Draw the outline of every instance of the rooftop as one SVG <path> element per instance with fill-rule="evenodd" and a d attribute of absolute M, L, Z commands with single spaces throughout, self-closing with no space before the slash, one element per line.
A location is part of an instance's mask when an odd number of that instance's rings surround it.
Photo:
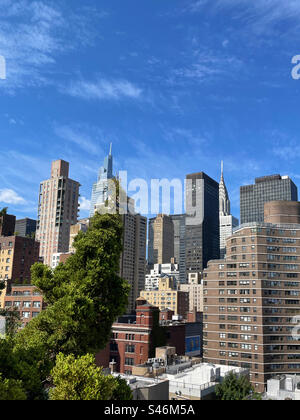
<path fill-rule="evenodd" d="M 175 366 L 174 372 L 170 373 L 170 368 L 167 373 L 161 376 L 170 380 L 170 392 L 174 394 L 178 392 L 185 396 L 195 398 L 202 398 L 206 395 L 214 392 L 216 385 L 224 380 L 225 377 L 231 372 L 233 372 L 240 376 L 249 374 L 249 370 L 231 366 L 217 365 L 206 363 L 202 363 L 190 367 L 178 373 Z"/>
<path fill-rule="evenodd" d="M 268 399 L 275 400 L 300 400 L 300 376 L 294 375 L 280 375 L 274 377 L 267 382 L 267 392 L 264 394 L 263 399 L 268 400 Z"/>
<path fill-rule="evenodd" d="M 248 223 L 242 224 L 239 226 L 233 229 L 233 233 L 235 233 L 243 229 L 248 228 L 270 228 L 279 229 L 277 228 L 286 229 L 300 229 L 300 224 L 275 224 L 260 222 L 250 222 L 252 223 Z"/>

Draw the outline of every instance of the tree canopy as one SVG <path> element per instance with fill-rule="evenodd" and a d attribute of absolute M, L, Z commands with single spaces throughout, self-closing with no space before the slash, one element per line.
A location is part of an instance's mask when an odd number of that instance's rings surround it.
<path fill-rule="evenodd" d="M 259 399 L 258 394 L 255 394 L 254 389 L 251 384 L 247 376 L 242 376 L 238 377 L 237 375 L 232 372 L 230 372 L 226 377 L 222 383 L 216 386 L 216 395 L 218 400 L 240 400 L 255 399 Z"/>
<path fill-rule="evenodd" d="M 95 365 L 95 359 L 93 355 L 88 354 L 84 356 L 76 358 L 72 355 L 66 356 L 60 353 L 57 357 L 56 364 L 51 374 L 53 381 L 53 387 L 50 391 L 50 399 L 57 400 L 113 400 L 117 399 L 128 400 L 132 399 L 131 392 L 125 381 L 110 375 L 104 376 L 101 369 Z"/>
<path fill-rule="evenodd" d="M 2 208 L 0 211 L 0 217 L 1 217 L 7 214 L 8 208 L 9 207 L 4 207 L 6 208 Z"/>
<path fill-rule="evenodd" d="M 32 282 L 43 295 L 48 306 L 22 330 L 8 340 L 0 340 L 0 369 L 6 379 L 22 380 L 27 396 L 31 399 L 43 397 L 44 383 L 48 380 L 59 354 L 81 357 L 87 354 L 95 354 L 105 347 L 110 338 L 112 324 L 119 315 L 123 314 L 126 309 L 128 300 L 129 286 L 126 281 L 119 277 L 119 264 L 122 247 L 123 226 L 119 215 L 97 214 L 91 219 L 90 226 L 86 233 L 80 232 L 74 242 L 76 253 L 69 258 L 65 264 L 60 264 L 54 271 L 39 262 L 32 267 Z M 6 354 L 5 351 L 9 347 L 10 351 Z"/>
<path fill-rule="evenodd" d="M 27 399 L 26 394 L 23 388 L 22 383 L 23 382 L 15 380 L 9 379 L 2 379 L 2 375 L 0 372 L 0 401 L 11 400 L 9 401 L 16 400 L 25 400 Z"/>

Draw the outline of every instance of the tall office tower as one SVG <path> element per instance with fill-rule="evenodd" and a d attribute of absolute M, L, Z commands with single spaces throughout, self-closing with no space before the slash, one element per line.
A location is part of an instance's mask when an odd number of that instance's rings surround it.
<path fill-rule="evenodd" d="M 211 261 L 204 273 L 204 357 L 206 362 L 243 367 L 250 370 L 251 380 L 256 390 L 263 393 L 267 382 L 273 375 L 300 374 L 299 351 L 300 283 L 300 202 L 269 202 L 265 205 L 266 219 L 264 223 L 250 223 L 239 227 L 231 238 L 227 239 L 227 255 L 225 260 Z"/>
<path fill-rule="evenodd" d="M 0 236 L 10 236 L 14 235 L 15 231 L 15 228 L 16 218 L 14 215 L 10 215 L 3 213 L 0 217 Z"/>
<path fill-rule="evenodd" d="M 11 285 L 15 283 L 20 284 L 29 283 L 31 279 L 31 273 L 30 269 L 33 264 L 39 261 L 39 248 L 40 244 L 33 239 L 16 236 L 10 236 L 8 237 L 0 236 L 0 253 L 1 257 L 0 270 L 0 282 L 5 282 L 6 288 L 1 294 L 0 290 L 0 307 L 3 307 L 6 292 L 10 290 Z"/>
<path fill-rule="evenodd" d="M 138 214 L 126 214 L 122 216 L 124 229 L 123 244 L 124 242 L 123 252 L 121 256 L 120 267 L 120 276 L 128 281 L 130 286 L 129 301 L 127 312 L 128 313 L 134 312 L 136 301 L 145 285 L 146 259 L 147 224 L 147 218 L 144 217 Z"/>
<path fill-rule="evenodd" d="M 62 160 L 57 160 L 52 163 L 51 176 L 49 180 L 44 181 L 40 184 L 39 205 L 37 227 L 36 238 L 40 243 L 40 256 L 43 257 L 44 263 L 51 266 L 52 258 L 52 254 L 63 253 L 67 253 L 69 250 L 70 226 L 77 223 L 78 213 L 79 183 L 69 179 L 69 163 Z"/>
<path fill-rule="evenodd" d="M 109 188 L 110 184 L 109 180 L 113 179 L 113 164 L 112 147 L 111 143 L 109 155 L 105 158 L 103 166 L 100 168 L 97 182 L 93 184 L 91 203 L 90 217 L 94 216 L 95 212 L 97 208 L 103 206 L 109 197 Z"/>
<path fill-rule="evenodd" d="M 220 258 L 223 259 L 226 253 L 226 239 L 233 234 L 233 228 L 237 227 L 239 223 L 238 219 L 237 219 L 231 215 L 230 206 L 230 202 L 228 192 L 225 184 L 223 170 L 223 163 L 222 161 L 221 176 L 221 180 L 219 186 L 219 203 L 220 207 L 219 211 L 220 225 Z"/>
<path fill-rule="evenodd" d="M 186 184 L 186 243 L 186 267 L 187 277 L 189 273 L 200 273 L 206 268 L 208 260 L 219 258 L 220 253 L 219 224 L 219 183 L 214 180 L 202 172 L 193 174 L 187 175 Z"/>
<path fill-rule="evenodd" d="M 16 221 L 15 228 L 15 232 L 19 235 L 17 236 L 28 237 L 32 237 L 36 232 L 36 224 L 37 224 L 36 220 L 25 218 L 26 219 L 21 219 Z"/>
<path fill-rule="evenodd" d="M 185 257 L 186 259 L 185 250 L 185 214 L 181 215 L 174 215 L 170 216 L 173 222 L 174 228 L 174 257 L 176 262 L 179 266 L 180 278 L 180 283 L 183 284 L 187 282 L 186 275 L 186 270 Z"/>
<path fill-rule="evenodd" d="M 279 200 L 290 201 L 298 201 L 298 191 L 296 186 L 288 176 L 274 175 L 258 178 L 256 178 L 254 185 L 242 186 L 240 189 L 240 198 L 241 224 L 256 222 L 263 222 L 264 218 L 264 204 L 267 202 Z"/>
<path fill-rule="evenodd" d="M 174 256 L 174 227 L 173 222 L 171 216 L 160 214 L 155 218 L 149 219 L 149 232 L 148 255 L 148 264 L 152 267 L 156 264 L 165 264 L 169 263 Z"/>

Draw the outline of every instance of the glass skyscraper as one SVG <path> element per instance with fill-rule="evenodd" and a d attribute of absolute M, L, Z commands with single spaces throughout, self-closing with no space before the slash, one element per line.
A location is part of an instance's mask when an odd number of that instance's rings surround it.
<path fill-rule="evenodd" d="M 214 180 L 202 172 L 189 175 L 186 178 L 186 230 L 185 235 L 186 267 L 187 277 L 189 273 L 201 273 L 207 266 L 208 261 L 214 259 L 219 259 L 220 255 L 220 251 L 219 207 L 219 183 Z"/>
<path fill-rule="evenodd" d="M 264 203 L 272 201 L 298 201 L 298 191 L 296 186 L 292 180 L 287 176 L 274 175 L 257 178 L 255 180 L 255 185 L 242 186 L 240 190 L 240 198 L 241 224 L 256 222 L 264 222 Z"/>
<path fill-rule="evenodd" d="M 93 184 L 91 203 L 90 217 L 94 216 L 96 210 L 98 206 L 104 205 L 109 196 L 109 180 L 113 179 L 113 164 L 112 147 L 111 143 L 109 155 L 105 158 L 103 166 L 100 168 L 97 182 Z"/>

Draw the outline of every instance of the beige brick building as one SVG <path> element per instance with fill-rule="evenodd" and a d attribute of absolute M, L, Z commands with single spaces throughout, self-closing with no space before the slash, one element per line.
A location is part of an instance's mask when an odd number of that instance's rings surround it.
<path fill-rule="evenodd" d="M 176 282 L 175 278 L 169 276 L 159 279 L 159 285 L 158 290 L 152 291 L 141 291 L 141 297 L 145 299 L 149 303 L 154 306 L 159 308 L 160 311 L 164 310 L 168 308 L 172 310 L 175 315 L 180 315 L 185 318 L 189 309 L 189 296 L 187 292 L 182 291 L 178 291 L 176 287 Z"/>
<path fill-rule="evenodd" d="M 277 374 L 300 374 L 300 337 L 294 334 L 299 324 L 300 306 L 300 216 L 290 217 L 295 204 L 300 208 L 300 203 L 293 203 L 292 207 L 282 202 L 278 214 L 278 205 L 273 202 L 265 206 L 266 223 L 254 223 L 240 226 L 227 241 L 227 256 L 225 260 L 210 261 L 204 273 L 204 355 L 205 361 L 242 367 L 250 369 L 251 380 L 257 391 L 263 392 L 268 379 Z M 289 224 L 281 224 L 283 215 Z"/>
<path fill-rule="evenodd" d="M 75 253 L 75 248 L 73 247 L 73 243 L 75 238 L 78 234 L 80 232 L 86 232 L 89 226 L 89 218 L 84 219 L 80 220 L 79 220 L 77 224 L 71 226 L 70 229 L 70 238 L 69 249 L 69 253 Z"/>
<path fill-rule="evenodd" d="M 70 226 L 77 223 L 78 213 L 79 183 L 69 179 L 69 163 L 62 160 L 57 160 L 52 163 L 51 172 L 51 179 L 44 181 L 40 184 L 39 203 L 37 228 L 36 237 L 40 244 L 40 255 L 43 259 L 45 264 L 51 266 L 52 258 L 53 254 L 69 252 Z"/>
<path fill-rule="evenodd" d="M 181 284 L 180 286 L 180 290 L 188 293 L 189 295 L 189 311 L 192 312 L 196 309 L 196 312 L 203 312 L 203 284 L 201 281 L 201 275 L 198 273 L 189 273 L 188 278 L 188 284 Z"/>
<path fill-rule="evenodd" d="M 151 268 L 156 264 L 168 264 L 174 256 L 174 226 L 173 222 L 172 217 L 163 214 L 159 214 L 157 217 L 149 220 L 149 240 L 148 261 Z"/>

